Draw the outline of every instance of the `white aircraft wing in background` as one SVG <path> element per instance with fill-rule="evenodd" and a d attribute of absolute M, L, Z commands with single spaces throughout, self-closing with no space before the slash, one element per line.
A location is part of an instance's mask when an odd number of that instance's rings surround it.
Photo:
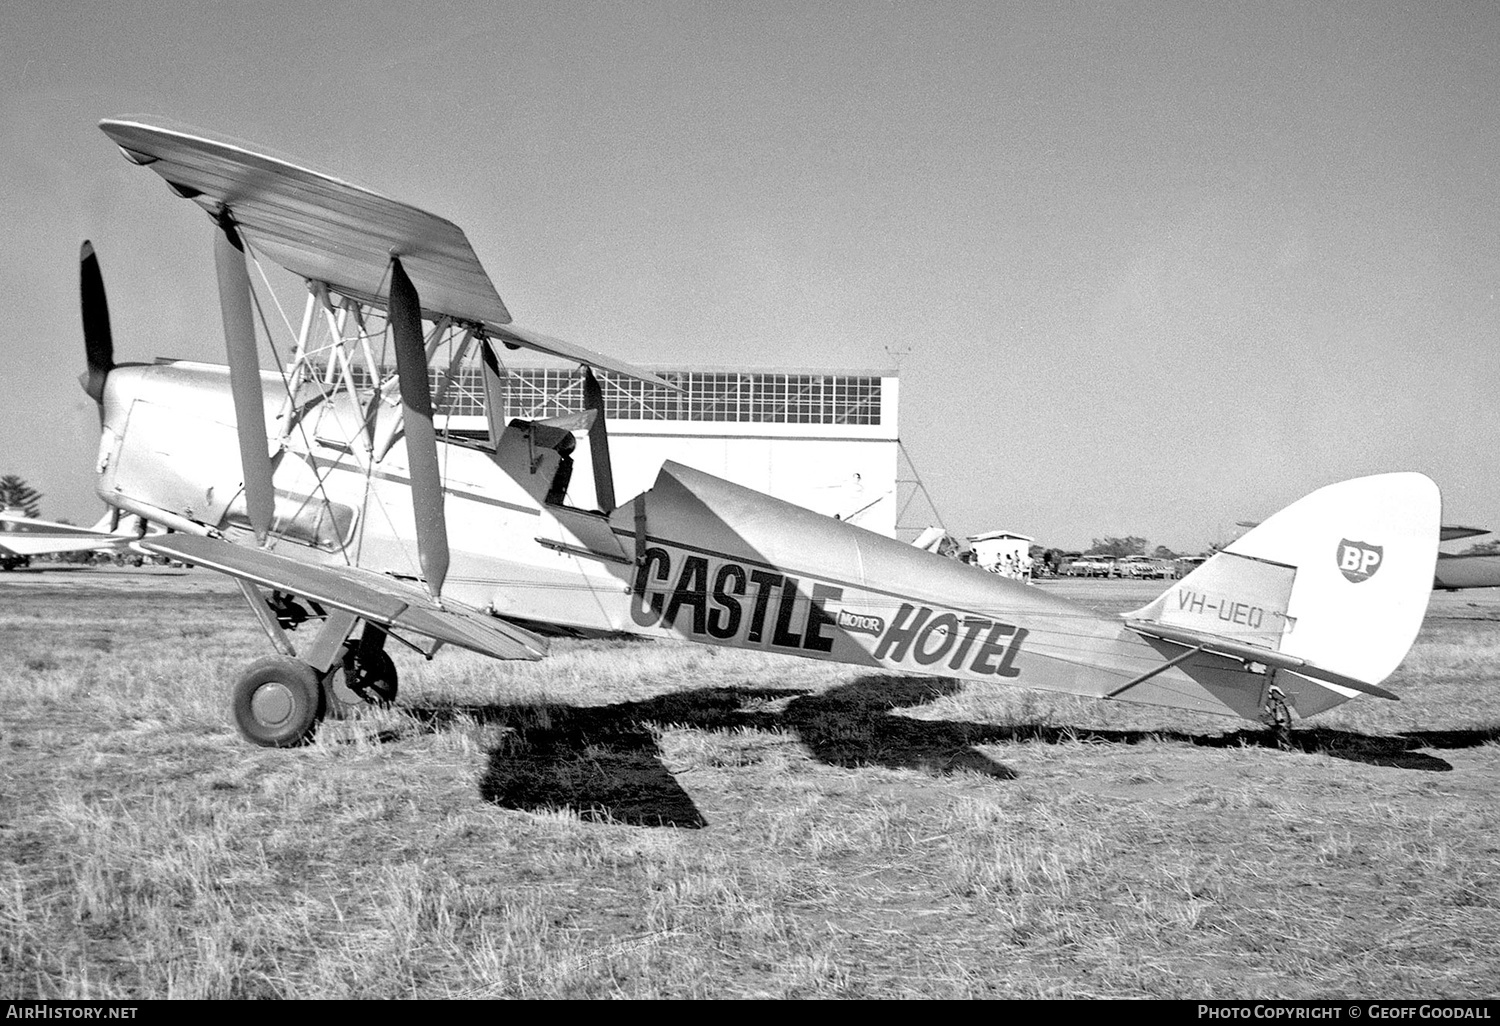
<path fill-rule="evenodd" d="M 123 550 L 140 537 L 136 532 L 111 530 L 108 525 L 115 517 L 109 513 L 92 528 L 31 518 L 11 510 L 0 511 L 0 560 L 7 570 L 34 556 L 70 552 Z"/>

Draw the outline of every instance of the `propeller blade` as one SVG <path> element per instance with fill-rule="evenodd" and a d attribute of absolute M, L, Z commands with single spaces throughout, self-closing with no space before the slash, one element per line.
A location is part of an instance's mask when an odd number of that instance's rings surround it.
<path fill-rule="evenodd" d="M 258 544 L 264 545 L 272 523 L 274 512 L 273 471 L 266 430 L 263 393 L 251 301 L 251 285 L 242 241 L 234 227 L 226 219 L 215 239 L 215 258 L 232 396 L 235 412 L 248 516 Z"/>
<path fill-rule="evenodd" d="M 433 598 L 439 599 L 449 563 L 449 551 L 444 511 L 444 498 L 437 452 L 425 344 L 421 327 L 420 298 L 398 257 L 392 256 L 388 312 L 393 338 L 402 403 L 402 414 L 418 546 L 419 561 Z"/>
<path fill-rule="evenodd" d="M 87 372 L 79 378 L 84 390 L 99 406 L 102 424 L 105 380 L 113 367 L 113 342 L 106 295 L 98 260 L 91 242 L 85 240 L 80 249 L 80 296 Z"/>
<path fill-rule="evenodd" d="M 591 367 L 585 366 L 583 391 L 586 409 L 596 411 L 596 415 L 588 431 L 593 470 L 596 499 L 600 510 L 607 513 L 615 509 L 615 497 L 602 389 Z"/>

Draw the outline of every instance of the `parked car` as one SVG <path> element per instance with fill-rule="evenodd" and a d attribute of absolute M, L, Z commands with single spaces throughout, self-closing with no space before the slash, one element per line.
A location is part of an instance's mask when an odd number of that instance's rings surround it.
<path fill-rule="evenodd" d="M 1073 562 L 1073 575 L 1088 577 L 1110 577 L 1115 576 L 1118 570 L 1116 557 L 1102 554 L 1084 554 Z"/>
<path fill-rule="evenodd" d="M 1175 577 L 1174 566 L 1167 561 L 1141 555 L 1139 556 L 1127 556 L 1121 562 L 1122 575 L 1140 579 L 1159 579 Z"/>

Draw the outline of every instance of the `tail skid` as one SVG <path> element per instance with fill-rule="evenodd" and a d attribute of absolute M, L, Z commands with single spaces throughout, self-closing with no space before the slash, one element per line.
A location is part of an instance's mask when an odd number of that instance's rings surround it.
<path fill-rule="evenodd" d="M 1425 616 L 1437 554 L 1441 507 L 1437 485 L 1419 473 L 1395 473 L 1350 480 L 1315 491 L 1257 526 L 1145 607 L 1123 615 L 1133 631 L 1187 648 L 1186 656 L 1202 651 L 1263 667 L 1303 717 L 1321 711 L 1363 692 L 1394 700 L 1398 696 L 1378 686 L 1405 658 Z M 1183 658 L 1182 669 L 1205 686 L 1212 686 L 1213 662 Z"/>

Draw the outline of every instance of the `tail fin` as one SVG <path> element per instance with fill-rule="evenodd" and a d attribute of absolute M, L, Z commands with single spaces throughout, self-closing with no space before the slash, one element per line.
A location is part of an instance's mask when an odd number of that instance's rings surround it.
<path fill-rule="evenodd" d="M 117 533 L 120 519 L 120 512 L 117 508 L 109 507 L 98 521 L 88 531 L 104 534 Z"/>
<path fill-rule="evenodd" d="M 1402 662 L 1419 630 L 1433 586 L 1441 513 L 1438 487 L 1419 473 L 1394 473 L 1350 480 L 1317 490 L 1256 526 L 1147 606 L 1125 616 L 1146 626 L 1160 625 L 1162 636 L 1209 636 L 1226 642 L 1220 650 L 1240 655 L 1265 648 L 1287 658 L 1267 661 L 1287 668 L 1306 663 L 1304 675 L 1393 698 L 1375 686 Z"/>

